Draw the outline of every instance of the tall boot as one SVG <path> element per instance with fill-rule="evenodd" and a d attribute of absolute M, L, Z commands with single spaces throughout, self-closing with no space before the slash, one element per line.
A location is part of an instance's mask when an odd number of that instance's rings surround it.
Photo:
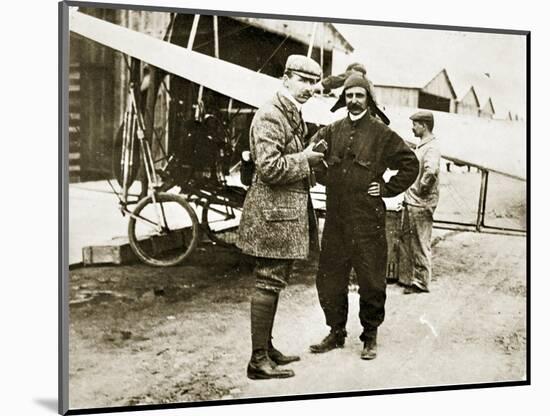
<path fill-rule="evenodd" d="M 270 334 L 268 344 L 268 356 L 274 365 L 285 365 L 300 360 L 300 357 L 295 355 L 286 355 L 281 352 L 275 348 L 272 342 L 272 333 L 274 324 L 274 320 L 276 313 L 278 305 L 279 299 L 279 295 L 277 292 L 275 303 L 275 312 L 271 321 L 270 329 L 269 334 Z"/>
<path fill-rule="evenodd" d="M 252 355 L 247 368 L 247 378 L 254 379 L 287 378 L 294 376 L 293 370 L 281 369 L 271 364 L 273 363 L 268 356 L 268 347 L 271 329 L 276 309 L 277 294 L 273 292 L 259 289 L 256 289 L 251 302 L 251 323 Z"/>

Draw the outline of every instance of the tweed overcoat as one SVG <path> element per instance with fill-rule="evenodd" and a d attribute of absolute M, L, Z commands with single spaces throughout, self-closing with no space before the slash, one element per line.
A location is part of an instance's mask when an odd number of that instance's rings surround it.
<path fill-rule="evenodd" d="M 252 183 L 245 200 L 240 224 L 238 245 L 245 254 L 259 257 L 285 259 L 302 259 L 307 257 L 309 250 L 309 232 L 311 227 L 309 221 L 312 209 L 309 197 L 309 185 L 310 168 L 306 157 L 303 153 L 303 139 L 306 133 L 306 127 L 297 108 L 279 91 L 270 101 L 258 109 L 253 119 L 250 130 L 250 150 L 256 168 Z"/>

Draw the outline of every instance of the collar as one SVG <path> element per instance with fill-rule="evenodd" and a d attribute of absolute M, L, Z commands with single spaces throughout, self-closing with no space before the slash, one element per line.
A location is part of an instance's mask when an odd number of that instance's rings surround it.
<path fill-rule="evenodd" d="M 351 114 L 353 113 L 348 112 L 348 115 L 351 120 L 352 121 L 356 121 L 362 118 L 367 112 L 367 110 L 366 110 L 361 113 L 357 115 Z"/>
<path fill-rule="evenodd" d="M 421 148 L 419 147 L 423 146 L 428 143 L 436 139 L 436 137 L 435 136 L 431 136 L 431 137 L 426 139 L 422 139 L 418 145 L 417 144 L 416 149 Z"/>
<path fill-rule="evenodd" d="M 283 87 L 282 89 L 281 87 L 280 94 L 282 95 L 290 101 L 296 108 L 298 112 L 301 112 L 302 104 L 299 103 L 291 94 L 287 88 Z"/>

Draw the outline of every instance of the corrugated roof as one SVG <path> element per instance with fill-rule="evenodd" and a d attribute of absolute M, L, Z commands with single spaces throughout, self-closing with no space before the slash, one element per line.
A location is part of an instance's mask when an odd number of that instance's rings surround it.
<path fill-rule="evenodd" d="M 286 20 L 243 17 L 237 17 L 231 16 L 232 19 L 284 36 L 289 35 L 293 39 L 303 43 L 309 46 L 314 22 L 309 22 Z M 353 52 L 354 48 L 336 28 L 330 23 L 320 23 L 317 27 L 315 38 L 315 46 L 320 48 L 323 43 L 323 48 L 329 50 L 336 49 L 349 53 Z M 324 33 L 321 32 L 324 27 Z"/>

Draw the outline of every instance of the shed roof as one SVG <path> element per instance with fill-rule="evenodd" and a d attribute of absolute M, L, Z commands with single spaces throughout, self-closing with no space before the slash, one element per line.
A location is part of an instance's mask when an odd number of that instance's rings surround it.
<path fill-rule="evenodd" d="M 495 114 L 495 110 L 492 99 L 490 97 L 485 104 L 481 107 L 482 111 L 487 112 L 491 112 L 489 113 Z"/>
<path fill-rule="evenodd" d="M 284 36 L 288 35 L 293 39 L 306 44 L 309 44 L 311 37 L 314 22 L 308 22 L 289 20 L 270 19 L 246 17 L 230 17 L 233 19 L 264 30 Z M 320 48 L 323 43 L 323 48 L 329 50 L 336 49 L 349 53 L 353 52 L 354 48 L 336 28 L 333 24 L 325 22 L 318 26 L 315 37 L 315 46 Z M 324 33 L 320 32 L 324 29 Z"/>
<path fill-rule="evenodd" d="M 478 73 L 463 67 L 459 69 L 451 67 L 448 70 L 450 79 L 454 86 L 459 100 L 461 100 L 468 92 L 472 87 L 480 104 L 485 103 L 492 95 L 497 86 L 495 84 L 491 79 L 489 73 Z"/>
<path fill-rule="evenodd" d="M 462 102 L 471 94 L 473 97 L 476 103 L 476 106 L 480 108 L 481 104 L 476 92 L 475 88 L 472 85 L 466 92 L 463 96 L 458 96 L 458 100 L 461 102 Z"/>
<path fill-rule="evenodd" d="M 438 64 L 425 61 L 418 64 L 413 64 L 408 60 L 401 57 L 395 56 L 389 51 L 381 51 L 379 46 L 372 48 L 369 46 L 368 58 L 365 64 L 367 68 L 367 74 L 374 84 L 378 86 L 391 86 L 405 88 L 412 88 L 421 89 L 437 76 L 442 69 Z"/>

